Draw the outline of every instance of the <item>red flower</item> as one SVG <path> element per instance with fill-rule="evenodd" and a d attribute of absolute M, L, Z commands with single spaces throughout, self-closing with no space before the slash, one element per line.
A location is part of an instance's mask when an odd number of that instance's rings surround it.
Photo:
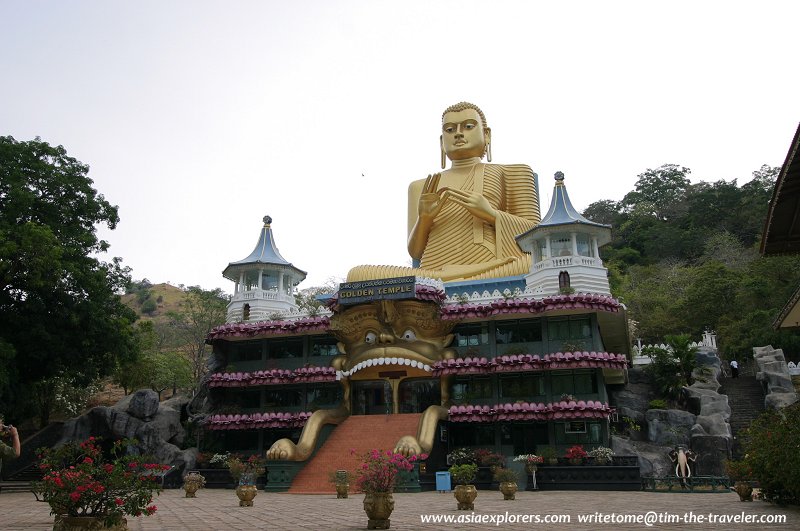
<path fill-rule="evenodd" d="M 124 504 L 124 502 L 120 497 L 119 499 L 118 497 L 114 499 L 114 503 L 118 506 L 120 506 Z"/>
<path fill-rule="evenodd" d="M 83 463 L 88 464 L 93 464 L 94 461 L 89 457 L 88 456 L 84 458 Z"/>
<path fill-rule="evenodd" d="M 77 492 L 73 492 L 69 495 L 70 499 L 74 502 L 76 502 L 80 499 L 81 495 L 80 493 L 76 491 Z"/>

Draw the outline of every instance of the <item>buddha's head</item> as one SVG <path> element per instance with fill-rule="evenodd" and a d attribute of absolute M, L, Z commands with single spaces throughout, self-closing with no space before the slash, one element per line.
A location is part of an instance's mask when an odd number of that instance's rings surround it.
<path fill-rule="evenodd" d="M 441 149 L 447 156 L 452 161 L 478 157 L 482 158 L 487 151 L 491 138 L 491 131 L 486 122 L 485 116 L 481 109 L 472 103 L 461 102 L 447 108 L 444 112 L 442 118 L 442 134 L 440 138 Z"/>

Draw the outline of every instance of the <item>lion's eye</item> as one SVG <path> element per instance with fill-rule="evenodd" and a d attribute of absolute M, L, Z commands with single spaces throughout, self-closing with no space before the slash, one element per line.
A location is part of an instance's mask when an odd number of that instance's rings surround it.
<path fill-rule="evenodd" d="M 371 344 L 375 343 L 377 339 L 377 335 L 373 332 L 368 332 L 365 337 L 365 343 Z"/>
<path fill-rule="evenodd" d="M 416 336 L 413 330 L 409 329 L 408 329 L 402 334 L 401 338 L 407 341 L 412 341 L 416 340 Z"/>

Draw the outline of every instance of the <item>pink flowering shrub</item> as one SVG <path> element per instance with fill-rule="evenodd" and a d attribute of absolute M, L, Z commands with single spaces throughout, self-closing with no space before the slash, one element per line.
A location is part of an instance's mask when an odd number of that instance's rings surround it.
<path fill-rule="evenodd" d="M 389 493 L 393 491 L 398 473 L 402 471 L 412 471 L 416 462 L 427 458 L 427 454 L 407 457 L 398 453 L 374 449 L 361 456 L 362 462 L 356 472 L 356 484 L 358 489 L 365 493 Z M 352 449 L 351 454 L 356 453 Z"/>
<path fill-rule="evenodd" d="M 125 515 L 152 515 L 157 509 L 153 503 L 153 494 L 161 491 L 157 475 L 171 466 L 145 462 L 139 455 L 125 455 L 125 449 L 137 441 L 127 440 L 115 442 L 111 450 L 112 460 L 106 460 L 100 447 L 98 438 L 91 437 L 82 443 L 70 442 L 56 449 L 45 448 L 38 450 L 43 479 L 33 484 L 33 489 L 38 499 L 40 495 L 51 506 L 51 513 L 72 516 L 91 516 L 103 518 L 107 526 L 118 524 Z"/>

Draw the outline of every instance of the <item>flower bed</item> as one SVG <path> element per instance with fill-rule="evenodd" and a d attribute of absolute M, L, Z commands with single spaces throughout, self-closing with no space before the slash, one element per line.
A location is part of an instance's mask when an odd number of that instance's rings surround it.
<path fill-rule="evenodd" d="M 335 368 L 331 367 L 308 366 L 292 370 L 276 369 L 251 372 L 216 373 L 210 376 L 208 382 L 208 387 L 239 387 L 265 385 L 293 384 L 311 382 L 334 382 L 336 378 Z"/>
<path fill-rule="evenodd" d="M 540 420 L 581 419 L 606 418 L 614 411 L 607 404 L 597 401 L 581 401 L 563 401 L 556 403 L 531 403 L 523 402 L 511 404 L 482 405 L 466 405 L 452 406 L 449 410 L 449 420 L 453 422 L 492 422 L 508 420 Z"/>
<path fill-rule="evenodd" d="M 581 352 L 560 352 L 549 354 L 543 356 L 527 354 L 497 356 L 492 361 L 484 357 L 468 357 L 443 360 L 435 363 L 432 367 L 433 376 L 485 373 L 539 371 L 587 368 L 599 368 L 622 369 L 627 368 L 627 359 L 624 355 L 604 352 L 583 351 Z"/>
<path fill-rule="evenodd" d="M 442 307 L 442 319 L 460 320 L 467 318 L 487 318 L 498 315 L 521 313 L 542 313 L 553 310 L 572 309 L 590 309 L 609 312 L 618 312 L 621 304 L 611 297 L 597 294 L 579 294 L 549 296 L 541 299 L 529 298 L 521 298 L 498 300 L 482 304 L 449 304 Z"/>

